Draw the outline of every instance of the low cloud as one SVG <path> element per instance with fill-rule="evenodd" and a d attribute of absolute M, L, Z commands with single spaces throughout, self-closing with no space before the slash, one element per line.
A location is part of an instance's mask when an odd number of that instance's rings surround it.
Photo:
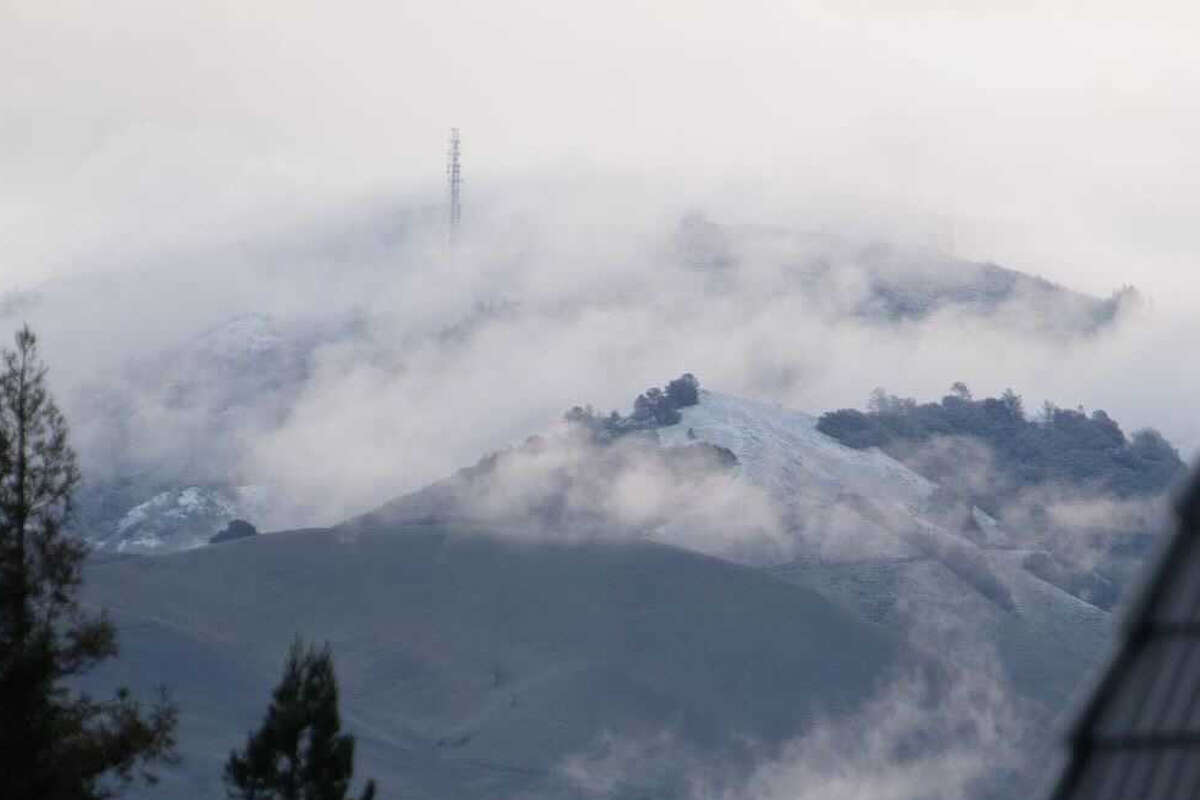
<path fill-rule="evenodd" d="M 156 265 L 58 280 L 39 289 L 36 302 L 14 301 L 6 319 L 14 326 L 26 318 L 42 333 L 53 382 L 72 421 L 89 482 L 135 473 L 173 483 L 220 480 L 271 487 L 283 506 L 269 526 L 334 523 L 444 477 L 487 454 L 549 429 L 565 409 L 580 402 L 624 411 L 636 390 L 688 369 L 718 390 L 815 412 L 859 404 L 877 384 L 915 396 L 936 396 L 956 377 L 989 394 L 1011 384 L 1033 401 L 1042 396 L 1103 407 L 1131 428 L 1154 423 L 1186 449 L 1200 439 L 1195 423 L 1178 424 L 1179 372 L 1166 362 L 1157 381 L 1145 373 L 1155 362 L 1130 346 L 1157 330 L 1157 354 L 1172 323 L 1149 306 L 1124 311 L 1112 326 L 1094 333 L 1068 333 L 1086 300 L 1060 293 L 1062 308 L 1028 301 L 1021 289 L 992 309 L 981 299 L 955 299 L 956 285 L 988 287 L 978 268 L 925 250 L 877 246 L 872 238 L 793 227 L 730 225 L 659 198 L 638 200 L 655 211 L 638 220 L 616 211 L 586 214 L 631 187 L 609 182 L 602 198 L 559 185 L 556 206 L 514 199 L 481 207 L 456 253 L 445 251 L 438 222 L 415 210 L 369 204 L 337 213 L 304 230 L 162 255 Z M 904 288 L 907 295 L 879 294 L 887 286 Z M 879 311 L 880 296 L 902 305 Z"/>
<path fill-rule="evenodd" d="M 968 796 L 991 797 L 1002 788 L 1007 793 L 1036 792 L 1055 765 L 1038 758 L 1045 771 L 1028 769 L 1029 761 L 1048 744 L 1045 733 L 1037 733 L 1038 714 L 1013 693 L 984 647 L 954 666 L 912 671 L 888 683 L 852 714 L 815 720 L 802 735 L 766 753 L 767 748 L 746 742 L 747 760 L 714 761 L 667 732 L 651 736 L 623 736 L 610 732 L 599 737 L 590 748 L 565 760 L 559 769 L 566 780 L 589 796 L 606 797 L 623 790 L 653 791 L 666 785 L 692 800 L 950 800 Z"/>
<path fill-rule="evenodd" d="M 663 446 L 652 429 L 600 443 L 583 426 L 565 425 L 547 436 L 532 437 L 521 446 L 494 453 L 473 466 L 414 494 L 388 504 L 367 519 L 392 523 L 436 520 L 482 522 L 504 537 L 565 542 L 599 539 L 610 541 L 651 539 L 708 554 L 754 563 L 777 563 L 793 557 L 797 547 L 772 496 L 737 473 L 736 458 L 727 450 L 698 442 L 680 446 Z"/>

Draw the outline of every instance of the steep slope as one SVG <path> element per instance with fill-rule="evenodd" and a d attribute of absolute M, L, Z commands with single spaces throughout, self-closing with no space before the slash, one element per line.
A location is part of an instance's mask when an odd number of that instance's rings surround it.
<path fill-rule="evenodd" d="M 942 508 L 934 484 L 877 450 L 850 449 L 817 430 L 813 416 L 710 391 L 700 391 L 698 404 L 680 408 L 681 421 L 653 431 L 662 450 L 682 451 L 706 443 L 730 454 L 733 466 L 677 480 L 647 467 L 658 451 L 639 442 L 614 459 L 622 443 L 566 448 L 565 455 L 549 445 L 520 449 L 389 504 L 362 519 L 376 523 L 495 518 L 535 531 L 557 521 L 566 527 L 559 535 L 654 540 L 769 570 L 772 575 L 810 587 L 869 621 L 902 631 L 917 643 L 952 635 L 961 652 L 985 647 L 1019 693 L 1051 715 L 1060 711 L 1107 646 L 1111 635 L 1111 614 L 1068 593 L 1030 566 L 1041 562 L 983 511 Z M 611 500 L 632 488 L 640 515 L 632 525 L 626 508 Z M 937 655 L 952 660 L 959 655 L 950 647 Z M 606 520 L 609 526 L 596 532 L 596 519 Z M 595 472 L 605 477 L 599 484 L 590 480 Z"/>
<path fill-rule="evenodd" d="M 578 792 L 558 770 L 564 758 L 587 750 L 606 735 L 635 739 L 670 733 L 681 745 L 733 769 L 755 741 L 768 747 L 798 733 L 818 714 L 841 715 L 869 696 L 901 658 L 902 648 L 891 635 L 807 590 L 743 567 L 652 543 L 566 545 L 520 541 L 459 526 L 371 527 L 361 522 L 350 528 L 277 534 L 155 558 L 127 558 L 92 564 L 87 575 L 87 600 L 110 609 L 121 631 L 121 661 L 88 678 L 96 688 L 124 680 L 144 692 L 158 683 L 170 685 L 183 710 L 181 747 L 185 762 L 152 796 L 174 798 L 220 795 L 220 763 L 262 713 L 288 643 L 296 632 L 334 645 L 348 724 L 361 738 L 358 774 L 378 776 L 388 797 L 574 796 Z M 667 770 L 649 790 L 670 794 L 680 776 Z"/>
<path fill-rule="evenodd" d="M 917 518 L 926 508 L 936 486 L 894 459 L 874 450 L 852 450 L 816 430 L 816 418 L 807 414 L 702 389 L 699 404 L 682 409 L 682 422 L 657 429 L 664 446 L 682 445 L 695 440 L 729 449 L 738 459 L 738 478 L 765 490 L 778 506 L 780 517 L 794 548 L 786 555 L 838 559 L 871 556 L 911 557 L 919 552 L 903 531 L 917 526 Z"/>
<path fill-rule="evenodd" d="M 771 568 L 771 574 L 813 589 L 889 629 L 909 631 L 919 646 L 938 647 L 937 657 L 953 661 L 973 651 L 990 653 L 1020 696 L 1039 705 L 1036 716 L 1050 723 L 1067 711 L 1074 697 L 1083 689 L 1113 640 L 1113 621 L 1111 615 L 1031 575 L 1020 566 L 1020 553 L 990 553 L 988 567 L 1005 588 L 1012 605 L 999 604 L 936 558 L 880 559 L 838 563 L 803 561 Z"/>
<path fill-rule="evenodd" d="M 954 647 L 989 646 L 1017 690 L 1053 715 L 1061 711 L 1109 646 L 1112 634 L 1112 616 L 1026 570 L 1030 551 L 1016 548 L 1004 531 L 977 509 L 972 517 L 976 529 L 969 532 L 941 525 L 933 484 L 877 450 L 854 450 L 817 431 L 815 417 L 704 390 L 698 405 L 682 409 L 682 422 L 658 431 L 663 442 L 704 441 L 730 449 L 738 457 L 739 478 L 765 488 L 784 509 L 795 544 L 792 561 L 767 566 L 772 574 L 814 589 L 867 619 L 927 640 L 931 632 L 953 643 L 942 655 L 954 659 Z"/>

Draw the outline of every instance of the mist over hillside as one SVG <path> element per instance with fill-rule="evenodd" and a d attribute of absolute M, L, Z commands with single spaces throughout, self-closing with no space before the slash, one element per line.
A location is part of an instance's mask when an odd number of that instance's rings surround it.
<path fill-rule="evenodd" d="M 678 408 L 676 418 L 613 436 L 603 435 L 614 417 L 578 418 L 556 437 L 537 437 L 347 523 L 349 531 L 361 526 L 469 523 L 497 528 L 502 536 L 538 543 L 658 541 L 803 581 L 872 620 L 923 639 L 931 622 L 965 631 L 994 650 L 1017 691 L 1053 710 L 1066 701 L 1079 679 L 1079 670 L 1106 642 L 1108 613 L 1125 575 L 1114 574 L 1114 552 L 1134 561 L 1146 559 L 1159 522 L 1094 540 L 1090 531 L 1067 523 L 1031 530 L 1021 518 L 1001 523 L 944 484 L 935 483 L 879 451 L 849 449 L 823 433 L 812 416 L 701 389 L 695 401 Z M 1163 486 L 1146 507 L 1165 503 Z M 1112 500 L 1106 495 L 1092 495 L 1094 504 Z"/>
<path fill-rule="evenodd" d="M 787 795 L 798 773 L 832 788 L 847 769 L 866 782 L 898 783 L 932 797 L 1018 797 L 1041 777 L 1017 766 L 1046 743 L 1056 721 L 1111 638 L 1110 614 L 1033 567 L 1038 542 L 972 508 L 966 524 L 947 507 L 937 485 L 879 451 L 854 450 L 819 432 L 815 417 L 701 389 L 681 378 L 640 397 L 629 417 L 593 416 L 576 407 L 562 429 L 490 456 L 446 479 L 330 529 L 270 534 L 152 558 L 102 559 L 89 574 L 92 603 L 114 609 L 139 670 L 117 674 L 141 684 L 171 675 L 186 702 L 185 766 L 168 777 L 170 797 L 211 786 L 222 742 L 247 723 L 244 707 L 270 674 L 270 659 L 295 625 L 329 638 L 346 659 L 350 721 L 363 738 L 363 767 L 418 795 L 512 792 L 531 797 L 635 796 L 648 790 L 667 797 Z M 726 670 L 717 654 L 734 645 L 725 624 L 764 638 L 739 650 Z M 739 714 L 710 707 L 714 694 L 744 691 Z M 833 741 L 842 742 L 837 771 L 811 760 Z M 778 667 L 792 658 L 816 659 L 821 674 Z M 889 734 L 865 751 L 855 744 L 872 728 Z M 184 659 L 220 667 L 216 675 L 182 669 Z M 659 670 L 682 670 L 693 693 Z M 836 656 L 878 646 L 882 636 L 886 654 Z M 810 623 L 835 626 L 818 632 L 787 632 Z M 676 629 L 682 619 L 703 627 Z"/>
<path fill-rule="evenodd" d="M 947 495 L 937 480 L 883 452 L 846 447 L 817 429 L 816 413 L 855 402 L 884 380 L 942 391 L 950 379 L 1056 388 L 1049 365 L 1119 364 L 1124 347 L 1155 321 L 1153 307 L 1128 290 L 1099 299 L 995 266 L 965 262 L 927 250 L 772 226 L 723 225 L 691 212 L 639 225 L 557 228 L 496 213 L 449 252 L 417 214 L 404 224 L 374 222 L 189 256 L 195 266 L 59 280 L 17 304 L 67 356 L 54 374 L 71 415 L 86 470 L 79 527 L 101 548 L 97 568 L 117 574 L 95 602 L 120 607 L 138 663 L 181 664 L 175 635 L 202 642 L 193 656 L 227 671 L 249 669 L 229 651 L 211 652 L 204 632 L 224 615 L 197 586 L 183 601 L 192 616 L 169 636 L 141 617 L 166 602 L 155 590 L 139 604 L 123 599 L 143 567 L 112 554 L 143 554 L 200 565 L 218 548 L 263 547 L 258 541 L 203 544 L 236 517 L 265 530 L 346 523 L 324 537 L 376 537 L 421 526 L 468 527 L 505 547 L 595 549 L 667 546 L 753 571 L 758 580 L 799 586 L 871 630 L 887 628 L 939 678 L 899 669 L 850 692 L 859 700 L 812 729 L 793 720 L 752 755 L 719 745 L 733 792 L 789 792 L 794 771 L 821 772 L 812 753 L 874 725 L 896 734 L 852 767 L 872 781 L 908 784 L 907 769 L 943 775 L 943 790 L 1007 798 L 1014 765 L 1047 741 L 1055 722 L 1109 641 L 1110 607 L 1145 551 L 1101 563 L 1089 533 L 1071 527 L 1054 547 L 970 496 Z M 679 772 L 649 778 L 664 760 L 692 766 L 710 758 L 697 742 L 633 716 L 602 722 L 585 708 L 622 703 L 629 676 L 565 687 L 562 701 L 586 717 L 571 747 L 530 757 L 478 739 L 484 772 L 534 769 L 530 795 L 664 784 L 679 796 Z M 453 726 L 413 735 L 399 705 L 389 716 L 411 737 L 368 744 L 375 772 L 430 793 L 495 784 L 457 763 L 417 770 L 410 755 L 476 739 Z M 562 412 L 584 402 L 637 418 L 630 387 L 655 385 L 686 367 L 717 388 L 609 443 L 596 441 L 594 422 Z M 198 732 L 186 747 L 205 766 L 177 780 L 207 781 L 218 745 L 245 718 L 239 701 L 190 722 Z M 109 340 L 72 338 L 71 315 L 84 295 L 108 298 L 87 325 L 125 333 Z M 326 634 L 335 644 L 352 636 L 356 589 L 335 589 Z M 927 750 L 904 751 L 939 696 L 957 696 Z M 954 714 L 981 696 L 971 736 L 956 742 Z M 193 706 L 212 707 L 213 682 L 203 677 L 183 689 Z M 235 681 L 249 698 L 270 671 L 261 664 Z M 185 312 L 165 313 L 152 297 L 191 297 Z M 138 336 L 123 327 L 131 303 L 143 315 Z M 216 275 L 196 284 L 185 277 L 202 263 Z M 544 708 L 528 720 L 531 732 L 552 724 Z M 1071 397 L 1090 388 L 1087 376 L 1070 380 Z M 394 606 L 391 587 L 370 602 Z M 509 624 L 538 625 L 516 610 Z M 693 709 L 711 687 L 679 704 Z M 290 578 L 281 598 L 303 590 Z M 452 615 L 444 628 L 471 630 Z M 629 749 L 664 754 L 639 760 Z"/>
<path fill-rule="evenodd" d="M 340 702 L 345 732 L 356 738 L 354 787 L 377 777 L 380 800 L 1024 800 L 1041 796 L 1069 722 L 1163 538 L 1175 483 L 1200 454 L 1200 376 L 1188 356 L 1199 335 L 1199 116 L 1183 98 L 1197 96 L 1200 10 L 1175 0 L 1142 4 L 881 2 L 381 2 L 5 0 L 0 20 L 0 333 L 46 361 L 46 376 L 0 360 L 0 787 L 75 783 L 130 751 L 157 757 L 169 743 L 173 710 L 163 705 L 139 735 L 136 702 L 164 684 L 179 704 L 179 762 L 129 800 L 195 800 L 223 795 L 222 763 L 260 718 L 290 642 L 307 639 L 324 721 Z M 113 711 L 123 740 L 108 748 L 104 730 L 61 732 Z M 1098 762 L 1156 771 L 1143 750 Z M 247 744 L 247 760 L 269 783 L 279 767 Z M 60 715 L 73 687 L 90 693 Z M 12 430 L 40 412 L 42 428 Z"/>
<path fill-rule="evenodd" d="M 44 328 L 89 480 L 82 508 L 98 539 L 107 539 L 128 511 L 165 493 L 192 487 L 214 491 L 214 504 L 235 505 L 238 493 L 273 497 L 270 509 L 254 508 L 267 528 L 330 523 L 445 476 L 480 456 L 552 425 L 563 409 L 583 398 L 605 407 L 622 407 L 630 388 L 687 365 L 724 390 L 820 412 L 859 398 L 903 363 L 906 379 L 940 389 L 950 376 L 1013 384 L 1031 374 L 1046 385 L 1043 365 L 1066 356 L 1091 365 L 1143 326 L 1148 309 L 1129 292 L 1096 299 L 1001 267 L 965 262 L 931 251 L 805 229 L 720 223 L 690 210 L 635 223 L 584 224 L 521 216 L 502 206 L 486 209 L 451 259 L 427 218 L 393 207 L 347 212 L 294 233 L 159 257 L 142 268 L 60 279 L 22 296 L 19 315 Z M 981 346 L 1014 368 L 998 379 L 977 355 Z M 84 301 L 90 304 L 86 325 L 74 314 Z M 188 298 L 182 310 L 160 298 Z"/>

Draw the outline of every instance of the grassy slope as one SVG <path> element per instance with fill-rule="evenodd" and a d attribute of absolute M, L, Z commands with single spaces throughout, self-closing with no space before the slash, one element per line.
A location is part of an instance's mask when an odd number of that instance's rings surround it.
<path fill-rule="evenodd" d="M 895 639 L 809 590 L 736 565 L 655 544 L 565 546 L 508 540 L 443 527 L 411 526 L 281 533 L 153 559 L 125 559 L 93 564 L 87 576 L 86 598 L 111 610 L 121 630 L 122 659 L 89 678 L 97 687 L 124 680 L 144 692 L 160 682 L 169 685 L 182 708 L 182 767 L 153 797 L 220 797 L 219 764 L 262 714 L 290 639 L 297 633 L 333 644 L 348 726 L 360 736 L 359 775 L 376 775 L 390 796 L 566 795 L 554 771 L 563 757 L 586 749 L 605 733 L 654 735 L 666 729 L 699 751 L 735 753 L 743 736 L 771 744 L 795 734 L 817 713 L 846 711 L 868 696 L 901 652 Z"/>
<path fill-rule="evenodd" d="M 1040 704 L 1051 719 L 1068 712 L 1113 643 L 1112 615 L 1088 604 L 1039 579 L 1019 567 L 1022 551 L 992 551 L 988 556 L 989 567 L 1010 592 L 1016 607 L 1009 609 L 1001 607 L 936 559 L 918 558 L 835 564 L 799 562 L 770 569 L 775 576 L 809 587 L 888 628 L 897 629 L 914 617 L 929 630 L 939 630 L 949 649 L 940 656 L 955 659 L 954 647 L 973 648 L 989 643 L 1013 686 L 1025 697 Z"/>

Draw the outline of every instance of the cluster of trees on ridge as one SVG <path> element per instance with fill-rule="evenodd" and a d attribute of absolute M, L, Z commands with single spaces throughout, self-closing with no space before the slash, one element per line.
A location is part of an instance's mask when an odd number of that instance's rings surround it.
<path fill-rule="evenodd" d="M 609 441 L 625 434 L 676 424 L 682 419 L 680 409 L 698 404 L 700 383 L 692 373 L 686 373 L 670 381 L 663 388 L 651 387 L 634 399 L 632 414 L 623 418 L 615 409 L 607 416 L 598 416 L 591 406 L 575 406 L 564 414 L 564 421 L 588 431 L 600 442 Z"/>
<path fill-rule="evenodd" d="M 256 536 L 258 532 L 255 526 L 245 520 L 239 519 L 235 519 L 229 522 L 227 526 L 209 539 L 209 544 L 218 544 L 223 542 Z"/>
<path fill-rule="evenodd" d="M 69 530 L 73 494 L 81 478 L 74 451 L 69 445 L 66 421 L 48 392 L 34 334 L 26 326 L 16 334 L 16 350 L 0 350 L 0 779 L 5 797 L 20 800 L 103 800 L 116 796 L 138 778 L 154 784 L 158 765 L 176 763 L 177 708 L 163 690 L 159 699 L 147 708 L 122 687 L 107 701 L 71 689 L 70 680 L 118 654 L 116 629 L 104 614 L 85 611 L 78 599 L 88 545 Z M 341 733 L 337 688 L 330 649 L 306 648 L 298 639 L 292 648 L 262 726 L 248 738 L 244 752 L 232 751 L 223 775 L 229 797 L 245 800 L 346 800 L 353 771 L 354 737 Z M 361 800 L 374 798 L 375 782 L 367 781 Z"/>
<path fill-rule="evenodd" d="M 662 446 L 655 429 L 681 421 L 680 409 L 699 403 L 699 381 L 687 372 L 662 388 L 653 387 L 636 397 L 631 414 L 624 417 L 614 410 L 609 416 L 597 415 L 591 406 L 575 406 L 563 415 L 567 426 L 566 436 L 529 436 L 522 444 L 487 454 L 474 465 L 458 470 L 453 477 L 409 496 L 404 512 L 414 519 L 435 520 L 472 517 L 484 496 L 511 496 L 515 502 L 509 507 L 490 499 L 483 505 L 493 520 L 501 518 L 527 526 L 559 528 L 569 525 L 612 524 L 612 520 L 605 516 L 603 498 L 612 497 L 617 479 L 636 469 L 665 480 L 671 485 L 691 485 L 704 477 L 732 469 L 739 461 L 729 448 L 695 440 L 679 446 Z M 502 488 L 506 473 L 528 477 L 531 469 L 541 469 L 536 492 L 527 483 L 521 492 L 509 493 Z M 534 468 L 538 459 L 547 451 L 566 458 L 550 457 Z"/>
<path fill-rule="evenodd" d="M 913 399 L 897 397 L 877 388 L 870 398 L 867 410 L 841 409 L 820 416 L 817 429 L 856 449 L 876 447 L 946 486 L 958 483 L 954 475 L 964 464 L 928 459 L 928 444 L 942 437 L 962 437 L 984 444 L 990 452 L 991 461 L 983 490 L 976 490 L 975 502 L 990 513 L 1023 488 L 1039 485 L 1061 485 L 1125 498 L 1154 495 L 1168 489 L 1187 468 L 1176 451 L 1157 430 L 1143 429 L 1127 437 L 1116 421 L 1102 410 L 1066 409 L 1047 403 L 1035 418 L 1026 415 L 1021 397 L 1010 389 L 998 397 L 975 399 L 965 384 L 958 382 L 940 402 L 922 404 Z"/>

